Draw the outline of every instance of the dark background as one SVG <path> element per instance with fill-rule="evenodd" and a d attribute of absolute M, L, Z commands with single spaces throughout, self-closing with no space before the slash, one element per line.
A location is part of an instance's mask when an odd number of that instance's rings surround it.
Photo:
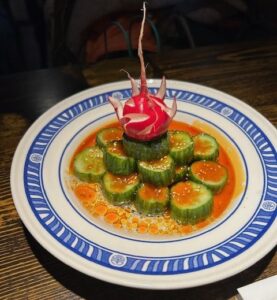
<path fill-rule="evenodd" d="M 73 64 L 83 65 L 94 64 L 104 58 L 111 58 L 119 56 L 134 56 L 135 45 L 130 42 L 131 20 L 140 20 L 142 1 L 134 0 L 93 1 L 87 0 L 0 0 L 0 76 L 17 72 Z M 277 36 L 277 5 L 275 0 L 244 0 L 153 0 L 148 2 L 148 14 L 151 34 L 145 37 L 149 52 L 163 52 L 178 48 L 195 48 L 208 45 L 230 43 L 238 41 L 262 40 Z M 112 27 L 119 32 L 113 39 L 106 34 Z M 109 45 L 118 45 L 119 50 L 114 50 Z"/>

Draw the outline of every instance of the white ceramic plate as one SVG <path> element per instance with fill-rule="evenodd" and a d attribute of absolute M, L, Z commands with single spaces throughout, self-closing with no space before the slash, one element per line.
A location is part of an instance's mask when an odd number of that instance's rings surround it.
<path fill-rule="evenodd" d="M 115 117 L 113 109 L 107 101 L 107 95 L 113 95 L 124 100 L 130 96 L 130 83 L 126 81 L 100 86 L 77 94 L 57 104 L 40 117 L 30 128 L 21 141 L 14 156 L 11 173 L 11 182 L 13 198 L 19 214 L 26 227 L 41 245 L 60 260 L 83 273 L 109 282 L 132 287 L 156 289 L 170 289 L 192 287 L 214 282 L 238 273 L 258 261 L 276 245 L 277 157 L 276 153 L 277 137 L 276 130 L 267 120 L 254 110 L 237 99 L 219 91 L 198 85 L 184 82 L 168 81 L 167 97 L 168 105 L 175 96 L 178 101 L 178 111 L 175 118 L 191 123 L 198 120 L 207 124 L 229 140 L 235 149 L 241 162 L 246 182 L 245 187 L 224 216 L 210 226 L 189 236 L 163 238 L 139 235 L 114 230 L 88 216 L 67 188 L 64 175 L 70 159 L 78 144 L 89 132 Z M 149 86 L 154 93 L 161 81 L 149 79 Z"/>

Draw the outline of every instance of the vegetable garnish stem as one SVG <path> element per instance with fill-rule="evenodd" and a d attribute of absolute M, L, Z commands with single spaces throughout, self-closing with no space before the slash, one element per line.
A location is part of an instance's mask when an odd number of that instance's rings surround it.
<path fill-rule="evenodd" d="M 132 97 L 135 96 L 139 95 L 140 92 L 134 79 L 135 78 L 132 78 L 129 72 L 123 69 L 119 70 L 122 71 L 126 73 L 128 77 L 129 81 L 130 79 L 132 90 Z"/>
<path fill-rule="evenodd" d="M 138 56 L 140 60 L 141 68 L 141 85 L 140 89 L 141 93 L 147 93 L 146 75 L 144 59 L 143 54 L 142 46 L 142 42 L 144 31 L 145 22 L 146 16 L 146 10 L 145 1 L 143 4 L 143 18 L 140 30 L 140 32 L 138 44 Z"/>

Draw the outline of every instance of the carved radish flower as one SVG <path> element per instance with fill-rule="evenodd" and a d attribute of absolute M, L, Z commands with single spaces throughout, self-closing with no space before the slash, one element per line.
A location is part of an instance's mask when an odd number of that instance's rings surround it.
<path fill-rule="evenodd" d="M 128 136 L 138 140 L 145 141 L 151 140 L 161 135 L 166 132 L 170 123 L 176 112 L 177 107 L 175 98 L 171 108 L 167 107 L 164 100 L 166 89 L 166 79 L 163 77 L 158 93 L 154 95 L 150 94 L 147 87 L 145 66 L 142 49 L 142 44 L 143 30 L 145 21 L 146 11 L 144 2 L 143 7 L 143 19 L 139 38 L 138 49 L 138 54 L 141 66 L 141 72 L 140 79 L 141 83 L 139 89 L 134 79 L 127 73 L 131 83 L 132 91 L 132 97 L 126 101 L 124 105 L 117 99 L 113 97 L 108 97 L 115 110 L 118 118 L 125 132 Z"/>

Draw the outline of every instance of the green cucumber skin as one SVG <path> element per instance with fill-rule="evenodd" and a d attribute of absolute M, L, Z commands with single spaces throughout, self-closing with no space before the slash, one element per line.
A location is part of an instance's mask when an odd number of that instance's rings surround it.
<path fill-rule="evenodd" d="M 83 181 L 84 182 L 99 182 L 97 183 L 101 182 L 101 180 L 105 173 L 103 173 L 99 175 L 89 174 L 81 173 L 75 170 L 74 172 L 75 176 L 77 176 L 79 180 Z"/>
<path fill-rule="evenodd" d="M 91 178 L 90 174 L 81 173 L 75 170 L 74 169 L 74 173 L 76 177 L 80 180 L 84 182 L 93 182 L 93 180 L 91 180 Z M 100 179 L 101 181 L 101 178 Z"/>
<path fill-rule="evenodd" d="M 170 130 L 169 135 L 173 135 L 177 134 L 179 135 L 183 135 L 186 140 L 187 144 L 185 148 L 181 149 L 178 149 L 170 148 L 169 154 L 173 159 L 176 165 L 181 166 L 189 163 L 193 160 L 194 148 L 194 144 L 192 139 L 189 134 L 183 131 L 171 131 Z"/>
<path fill-rule="evenodd" d="M 200 184 L 202 184 L 208 188 L 215 194 L 220 193 L 224 187 L 228 180 L 228 174 L 226 169 L 226 175 L 220 182 L 214 183 L 209 183 L 204 181 L 200 179 L 192 172 L 191 167 L 189 170 L 189 178 L 190 180 Z"/>
<path fill-rule="evenodd" d="M 185 164 L 189 164 L 193 159 L 193 144 L 191 144 L 187 149 L 180 151 L 170 150 L 170 156 L 173 158 L 176 165 L 180 166 Z"/>
<path fill-rule="evenodd" d="M 87 182 L 100 182 L 106 171 L 106 169 L 103 160 L 103 152 L 96 146 L 92 146 L 94 147 L 87 148 L 82 151 L 76 155 L 74 159 L 73 166 L 73 171 L 76 177 L 82 181 Z M 93 173 L 93 171 L 88 172 L 88 171 L 83 170 L 85 171 L 80 170 L 80 165 L 78 164 L 85 164 L 83 161 L 88 154 L 88 152 L 94 148 L 97 152 L 98 157 L 94 158 L 98 160 L 101 160 L 100 163 L 102 162 L 103 166 L 102 172 L 98 173 Z"/>
<path fill-rule="evenodd" d="M 133 201 L 135 193 L 136 193 L 136 188 L 130 190 L 124 193 L 120 194 L 111 192 L 106 189 L 105 185 L 103 185 L 104 194 L 110 203 L 114 205 L 119 206 L 130 204 Z"/>
<path fill-rule="evenodd" d="M 171 204 L 171 214 L 172 218 L 176 220 L 179 223 L 184 225 L 189 224 L 193 225 L 197 223 L 206 219 L 211 214 L 213 206 L 213 201 L 211 200 L 206 203 L 200 207 L 196 209 L 183 209 L 183 210 L 176 206 Z"/>
<path fill-rule="evenodd" d="M 194 161 L 203 160 L 209 160 L 216 161 L 219 155 L 219 145 L 216 139 L 213 137 L 205 133 L 201 133 L 193 137 L 193 140 L 195 144 L 195 139 L 203 137 L 208 139 L 211 140 L 214 145 L 214 150 L 212 153 L 206 154 L 202 154 L 196 153 L 194 150 L 193 159 Z"/>
<path fill-rule="evenodd" d="M 104 160 L 107 170 L 116 175 L 128 175 L 135 172 L 137 164 L 135 159 L 131 157 L 129 157 L 123 154 L 119 154 L 111 152 L 109 146 L 113 147 L 113 145 L 122 147 L 122 141 L 118 141 L 110 143 L 109 143 L 104 151 Z"/>
<path fill-rule="evenodd" d="M 139 187 L 136 194 L 136 198 L 134 202 L 137 211 L 144 215 L 151 216 L 160 215 L 164 213 L 168 208 L 170 199 L 169 193 L 169 189 L 167 187 L 167 193 L 168 195 L 166 201 L 163 202 L 155 200 L 156 199 L 146 200 L 146 201 L 140 197 L 139 192 L 140 187 Z"/>
<path fill-rule="evenodd" d="M 130 157 L 124 157 L 104 151 L 104 160 L 107 170 L 114 174 L 119 175 L 130 175 L 130 174 L 135 172 L 136 171 L 136 167 L 137 165 L 135 159 L 134 159 Z"/>
<path fill-rule="evenodd" d="M 96 136 L 96 143 L 101 149 L 105 149 L 109 142 L 113 142 L 114 140 L 108 142 L 104 141 L 102 137 L 103 133 L 105 133 L 105 131 L 116 130 L 121 130 L 119 129 L 115 127 L 116 128 L 104 128 L 99 131 L 98 132 Z"/>
<path fill-rule="evenodd" d="M 204 189 L 207 194 L 208 199 L 207 199 L 205 203 L 201 203 L 198 207 L 181 207 L 175 204 L 171 195 L 170 204 L 171 217 L 176 220 L 177 223 L 184 224 L 190 224 L 192 225 L 204 220 L 208 217 L 209 217 L 212 211 L 213 207 L 213 195 L 211 191 L 203 185 L 197 183 L 193 183 L 195 187 L 200 189 L 200 188 Z"/>
<path fill-rule="evenodd" d="M 188 166 L 181 166 L 184 168 L 181 171 L 177 171 L 175 168 L 175 176 L 174 183 L 177 183 L 178 182 L 186 179 L 188 171 Z"/>
<path fill-rule="evenodd" d="M 168 154 L 169 152 L 169 139 L 167 134 L 165 134 L 159 138 L 148 142 L 137 141 L 131 138 L 129 138 L 125 133 L 123 136 L 123 146 L 125 151 L 128 156 L 132 157 L 137 160 L 146 161 L 150 161 L 155 159 L 159 159 Z"/>
<path fill-rule="evenodd" d="M 133 201 L 136 194 L 137 189 L 139 185 L 139 180 L 135 183 L 129 186 L 127 190 L 125 191 L 120 193 L 111 191 L 108 186 L 109 180 L 109 173 L 106 173 L 103 178 L 102 185 L 104 194 L 109 202 L 114 205 L 119 206 L 128 204 Z"/>
<path fill-rule="evenodd" d="M 144 162 L 138 162 L 138 171 L 142 182 L 145 182 L 150 183 L 156 186 L 168 186 L 174 182 L 175 174 L 175 166 L 173 161 L 171 157 L 167 157 L 172 160 L 170 165 L 168 169 L 164 170 L 151 170 L 143 166 L 143 163 L 146 163 Z"/>

